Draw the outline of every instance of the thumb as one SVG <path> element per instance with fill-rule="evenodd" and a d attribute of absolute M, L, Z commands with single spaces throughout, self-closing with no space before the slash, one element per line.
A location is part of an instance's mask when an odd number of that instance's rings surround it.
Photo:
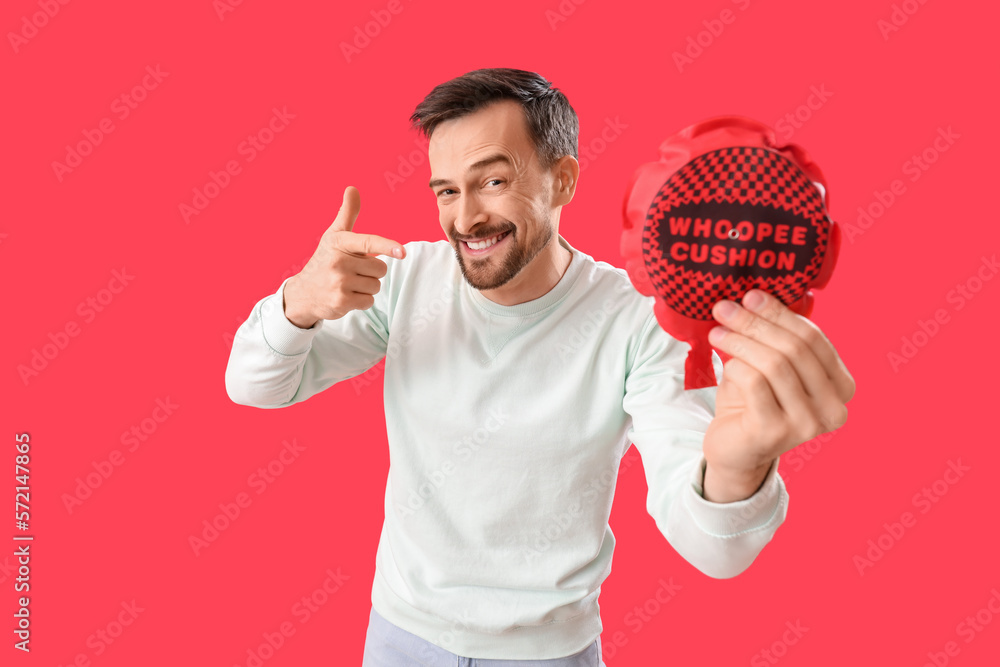
<path fill-rule="evenodd" d="M 335 219 L 328 229 L 335 231 L 352 231 L 355 222 L 360 209 L 360 195 L 358 189 L 353 186 L 347 186 L 344 192 L 342 204 Z"/>

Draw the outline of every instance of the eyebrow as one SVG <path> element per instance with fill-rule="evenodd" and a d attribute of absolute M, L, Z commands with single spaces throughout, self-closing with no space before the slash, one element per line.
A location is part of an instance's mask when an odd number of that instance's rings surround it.
<path fill-rule="evenodd" d="M 505 154 L 497 153 L 486 157 L 470 165 L 468 171 L 477 171 L 498 162 L 506 163 L 509 166 L 513 166 L 509 158 Z M 451 185 L 452 183 L 449 179 L 432 179 L 429 183 L 430 188 L 434 188 L 441 185 Z"/>

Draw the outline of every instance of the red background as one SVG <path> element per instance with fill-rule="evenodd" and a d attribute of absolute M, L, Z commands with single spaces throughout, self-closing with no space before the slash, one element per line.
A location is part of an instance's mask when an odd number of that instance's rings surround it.
<path fill-rule="evenodd" d="M 244 2 L 220 17 L 210 0 L 169 3 L 69 2 L 34 33 L 22 21 L 42 10 L 36 0 L 9 0 L 2 11 L 5 148 L 0 263 L 7 298 L 4 349 L 3 469 L 13 469 L 15 433 L 31 436 L 31 656 L 12 649 L 13 635 L 5 631 L 2 664 L 69 665 L 81 653 L 101 667 L 144 664 L 238 665 L 286 620 L 296 631 L 264 665 L 360 665 L 388 463 L 380 376 L 366 386 L 347 381 L 302 404 L 274 412 L 237 406 L 225 395 L 224 374 L 232 335 L 255 303 L 300 268 L 337 212 L 345 185 L 358 186 L 363 206 L 355 229 L 405 241 L 443 239 L 422 156 L 414 174 L 392 189 L 385 178 L 417 145 L 407 117 L 434 85 L 475 68 L 503 66 L 537 71 L 566 93 L 581 119 L 580 145 L 593 151 L 559 231 L 577 247 L 617 266 L 623 190 L 636 165 L 654 158 L 662 138 L 704 117 L 740 113 L 772 124 L 797 110 L 803 120 L 790 138 L 808 151 L 829 179 L 831 216 L 847 227 L 898 179 L 906 188 L 863 233 L 847 239 L 829 288 L 817 293 L 814 315 L 858 381 L 848 423 L 831 437 L 781 458 L 791 500 L 787 520 L 750 569 L 732 580 L 710 580 L 674 553 L 644 510 L 646 488 L 640 464 L 621 472 L 612 520 L 619 547 L 601 599 L 607 665 L 774 664 L 760 652 L 773 649 L 783 665 L 923 665 L 931 659 L 964 666 L 994 664 L 1000 649 L 1000 616 L 969 635 L 958 626 L 984 608 L 999 583 L 997 527 L 994 325 L 1000 280 L 987 280 L 960 302 L 956 293 L 1000 247 L 1000 231 L 982 196 L 995 186 L 996 8 L 986 4 L 909 1 L 900 29 L 882 35 L 894 3 L 624 3 L 551 1 L 476 4 L 402 0 L 401 9 L 349 62 L 341 50 L 387 2 L 343 4 Z M 253 502 L 197 557 L 187 541 L 242 491 Z M 242 170 L 188 225 L 178 209 L 232 159 Z M 115 127 L 61 182 L 52 165 L 106 117 Z M 293 439 L 306 449 L 258 496 L 247 479 Z M 252 162 L 237 147 L 268 123 L 275 106 L 296 116 Z M 855 561 L 907 510 L 916 522 L 862 575 Z M 64 498 L 117 449 L 125 460 L 91 495 L 68 511 Z M 323 584 L 328 567 L 350 577 L 304 624 L 291 609 Z M 131 453 L 120 439 L 167 398 L 179 407 Z M 924 514 L 912 498 L 943 476 L 950 459 L 970 468 Z M 111 104 L 141 82 L 149 65 L 168 75 L 122 120 Z M 92 637 L 133 600 L 144 611 L 98 656 Z M 903 169 L 949 126 L 958 137 L 916 181 Z M 946 319 L 907 362 L 894 368 L 889 357 L 941 309 Z M 69 321 L 80 328 L 36 376 L 20 374 Z M 3 627 L 13 629 L 14 557 L 0 555 Z M 661 577 L 683 587 L 637 629 L 629 613 L 655 599 Z M 707 30 L 705 20 L 722 34 L 704 33 L 702 52 L 679 70 L 672 55 Z M 89 322 L 78 306 L 102 295 L 114 297 Z M 102 291 L 122 268 L 134 277 L 117 295 Z M 609 118 L 627 126 L 603 147 L 597 140 Z M 787 622 L 809 629 L 792 645 L 782 643 Z M 14 519 L 9 513 L 1 531 L 13 552 Z M 12 506 L 15 481 L 8 475 L 2 492 Z M 808 109 L 812 86 L 829 94 Z M 728 8 L 733 22 L 712 24 Z M 10 32 L 33 36 L 13 45 Z"/>

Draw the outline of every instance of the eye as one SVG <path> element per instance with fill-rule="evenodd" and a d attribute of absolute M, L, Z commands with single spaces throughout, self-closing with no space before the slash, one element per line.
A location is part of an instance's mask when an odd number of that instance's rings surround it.
<path fill-rule="evenodd" d="M 445 189 L 440 191 L 439 190 L 438 195 L 439 197 L 444 194 L 448 192 L 453 192 L 453 190 L 449 189 Z"/>
<path fill-rule="evenodd" d="M 499 183 L 503 183 L 504 181 L 501 179 L 495 178 L 493 179 L 489 179 L 491 180 L 487 182 L 493 182 L 495 181 Z"/>

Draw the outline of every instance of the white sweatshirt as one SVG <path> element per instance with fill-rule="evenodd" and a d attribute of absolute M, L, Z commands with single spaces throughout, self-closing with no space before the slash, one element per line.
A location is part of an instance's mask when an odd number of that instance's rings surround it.
<path fill-rule="evenodd" d="M 514 306 L 500 306 L 466 283 L 448 241 L 406 243 L 406 258 L 380 257 L 389 267 L 373 307 L 301 330 L 284 317 L 281 288 L 257 303 L 235 337 L 225 378 L 228 394 L 236 404 L 275 409 L 303 401 L 337 383 L 360 375 L 384 358 L 384 401 L 390 463 L 371 599 L 376 611 L 394 624 L 460 656 L 491 659 L 551 659 L 579 652 L 602 632 L 598 601 L 601 585 L 610 572 L 615 538 L 608 523 L 620 461 L 632 442 L 641 454 L 648 487 L 647 510 L 668 542 L 686 560 L 711 578 L 729 578 L 746 570 L 785 519 L 789 499 L 775 460 L 761 488 L 750 498 L 732 503 L 713 503 L 702 498 L 704 433 L 714 414 L 715 387 L 684 391 L 682 370 L 689 346 L 665 333 L 653 316 L 654 298 L 638 294 L 624 271 L 574 249 L 560 234 L 559 242 L 573 253 L 570 265 L 555 287 L 537 299 Z M 716 374 L 721 378 L 721 359 L 713 352 Z"/>

